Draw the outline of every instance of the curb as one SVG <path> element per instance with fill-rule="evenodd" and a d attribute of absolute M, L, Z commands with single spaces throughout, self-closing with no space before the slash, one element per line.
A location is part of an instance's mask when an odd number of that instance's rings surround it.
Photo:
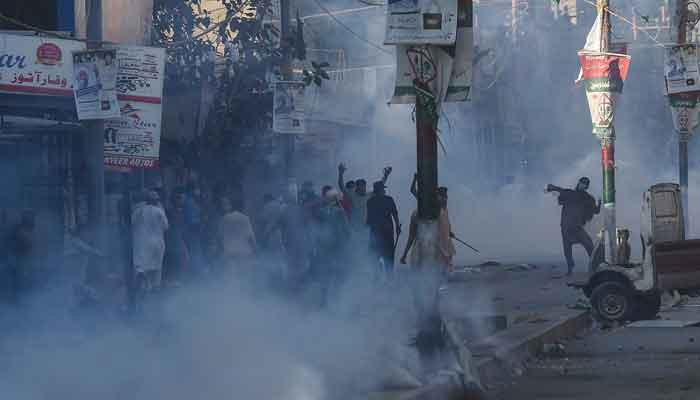
<path fill-rule="evenodd" d="M 541 353 L 545 344 L 572 338 L 582 331 L 587 329 L 593 324 L 589 311 L 582 311 L 550 323 L 522 337 L 517 337 L 517 329 L 513 328 L 500 332 L 485 339 L 481 344 L 487 343 L 493 347 L 489 354 L 478 355 L 473 361 L 481 382 L 489 386 L 493 382 L 497 382 L 505 376 L 510 376 L 514 370 L 518 375 L 523 373 L 522 362 L 526 359 Z"/>

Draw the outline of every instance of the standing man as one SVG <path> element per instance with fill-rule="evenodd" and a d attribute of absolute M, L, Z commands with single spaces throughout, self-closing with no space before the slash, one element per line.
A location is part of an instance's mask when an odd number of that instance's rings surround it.
<path fill-rule="evenodd" d="M 243 208 L 242 201 L 236 199 L 235 203 L 232 199 L 226 197 L 222 199 L 222 206 L 224 211 L 224 215 L 221 220 L 218 237 L 222 266 L 227 272 L 234 274 L 236 279 L 241 280 L 245 279 L 254 280 L 258 272 L 255 269 L 255 256 L 257 249 L 257 244 L 250 218 L 242 212 Z"/>
<path fill-rule="evenodd" d="M 339 186 L 345 195 L 349 195 L 352 203 L 352 217 L 351 221 L 356 228 L 360 230 L 366 226 L 367 216 L 367 202 L 370 196 L 367 193 L 367 183 L 365 179 L 357 179 L 354 183 L 354 185 L 348 185 L 352 182 L 346 182 L 344 191 L 343 186 L 343 178 L 342 176 L 346 169 L 345 165 L 341 164 L 339 167 Z M 385 185 L 392 170 L 391 166 L 384 168 L 383 175 L 381 182 Z M 354 186 L 354 192 L 352 189 Z"/>
<path fill-rule="evenodd" d="M 186 200 L 186 196 L 184 188 L 176 188 L 172 194 L 171 203 L 167 211 L 167 216 L 169 224 L 169 228 L 166 237 L 166 251 L 165 266 L 163 276 L 164 282 L 168 285 L 179 286 L 188 267 L 189 261 L 189 238 L 187 227 Z"/>
<path fill-rule="evenodd" d="M 28 290 L 33 279 L 33 275 L 32 260 L 34 252 L 35 240 L 34 236 L 35 220 L 35 213 L 30 210 L 26 210 L 22 213 L 20 223 L 13 228 L 7 240 L 7 248 L 9 259 L 9 265 L 11 298 L 12 302 L 17 302 L 24 291 Z"/>
<path fill-rule="evenodd" d="M 159 196 L 155 190 L 150 190 L 146 195 L 146 202 L 139 205 L 132 214 L 133 258 L 135 272 L 144 274 L 148 288 L 159 288 L 161 284 L 163 263 L 165 251 L 165 234 L 169 227 L 166 215 L 160 204 Z"/>
<path fill-rule="evenodd" d="M 393 272 L 394 262 L 395 245 L 394 232 L 395 232 L 397 241 L 401 231 L 401 225 L 399 221 L 397 208 L 393 198 L 386 195 L 385 191 L 386 187 L 383 181 L 378 181 L 373 184 L 373 195 L 367 202 L 367 216 L 366 223 L 370 230 L 370 253 L 372 257 L 378 257 L 380 265 L 383 265 L 384 272 L 389 276 Z"/>
<path fill-rule="evenodd" d="M 601 202 L 599 199 L 597 204 L 595 200 L 587 191 L 591 182 L 586 176 L 579 179 L 575 190 L 561 188 L 550 184 L 547 185 L 545 192 L 559 192 L 558 201 L 562 207 L 561 216 L 561 227 L 563 246 L 568 268 L 567 272 L 567 276 L 571 276 L 575 265 L 572 255 L 572 246 L 577 243 L 583 245 L 590 258 L 592 253 L 594 246 L 590 237 L 583 227 L 588 222 L 596 215 L 600 213 Z"/>
<path fill-rule="evenodd" d="M 332 189 L 324 193 L 325 202 L 319 213 L 320 219 L 320 228 L 318 234 L 318 258 L 313 265 L 315 278 L 321 286 L 321 307 L 327 306 L 331 292 L 337 290 L 342 284 L 345 273 L 345 262 L 346 258 L 345 251 L 350 234 L 350 230 L 346 215 L 340 203 L 340 193 Z"/>
<path fill-rule="evenodd" d="M 362 215 L 360 207 L 362 202 L 357 191 L 356 182 L 351 180 L 352 181 L 344 182 L 344 174 L 347 169 L 345 165 L 342 162 L 338 167 L 338 187 L 343 196 L 342 203 L 344 209 L 348 215 L 353 228 L 355 229 L 363 225 Z"/>
<path fill-rule="evenodd" d="M 305 225 L 304 214 L 303 210 L 297 199 L 297 193 L 290 190 L 286 194 L 286 200 L 280 224 L 283 246 L 285 251 L 287 271 L 287 294 L 298 297 L 301 293 L 304 284 L 309 272 L 312 246 L 311 245 L 311 233 Z"/>
<path fill-rule="evenodd" d="M 440 208 L 440 214 L 438 218 L 438 236 L 435 245 L 436 247 L 434 251 L 440 263 L 440 272 L 444 275 L 452 271 L 453 267 L 453 259 L 456 254 L 456 250 L 452 241 L 454 234 L 452 233 L 447 204 L 448 196 L 448 189 L 445 187 L 438 187 L 436 194 Z M 407 263 L 406 259 L 416 240 L 418 219 L 417 214 L 417 210 L 414 210 L 411 216 L 409 230 L 409 236 L 402 256 L 400 261 L 403 265 Z M 412 192 L 415 186 L 415 178 L 412 187 Z"/>
<path fill-rule="evenodd" d="M 439 187 L 435 193 L 440 209 L 440 213 L 437 220 L 437 237 L 433 240 L 424 240 L 416 241 L 418 234 L 418 214 L 417 210 L 412 213 L 408 241 L 401 259 L 401 264 L 406 264 L 406 256 L 411 251 L 410 283 L 413 294 L 414 307 L 417 315 L 418 329 L 418 334 L 415 339 L 415 343 L 423 355 L 428 356 L 444 346 L 439 304 L 439 289 L 446 280 L 448 273 L 452 270 L 453 258 L 456 253 L 452 240 L 452 235 L 447 205 L 447 187 Z M 415 177 L 411 187 L 411 193 L 415 192 L 417 179 Z M 434 262 L 425 262 L 430 259 Z"/>

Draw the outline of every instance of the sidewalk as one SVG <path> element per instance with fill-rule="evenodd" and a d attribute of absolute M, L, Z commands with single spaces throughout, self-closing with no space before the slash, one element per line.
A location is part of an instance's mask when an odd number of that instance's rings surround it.
<path fill-rule="evenodd" d="M 456 336 L 466 355 L 461 358 L 470 358 L 470 362 L 482 385 L 487 390 L 512 374 L 522 374 L 522 361 L 541 351 L 544 345 L 575 336 L 590 325 L 589 312 L 570 308 L 584 294 L 566 286 L 565 265 L 548 262 L 537 263 L 485 265 L 459 270 L 454 274 L 442 299 L 442 312 L 445 320 L 451 322 Z M 585 273 L 579 270 L 574 279 L 583 278 Z"/>
<path fill-rule="evenodd" d="M 572 288 L 566 286 L 566 280 L 563 276 L 566 270 L 564 265 L 550 262 L 538 262 L 540 263 L 487 265 L 468 268 L 466 271 L 457 269 L 450 281 L 447 292 L 443 297 L 442 302 L 443 313 L 449 318 L 457 319 L 501 316 L 507 319 L 507 326 L 511 326 L 535 319 L 540 315 L 555 310 L 566 310 L 567 306 L 575 304 L 582 293 Z M 579 268 L 573 279 L 583 278 L 586 273 Z"/>

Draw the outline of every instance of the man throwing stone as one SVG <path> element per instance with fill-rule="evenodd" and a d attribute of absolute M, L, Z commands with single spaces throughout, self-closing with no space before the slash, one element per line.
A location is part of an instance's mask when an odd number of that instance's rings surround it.
<path fill-rule="evenodd" d="M 599 199 L 597 204 L 595 200 L 587 191 L 591 182 L 586 176 L 579 179 L 575 190 L 562 188 L 549 184 L 546 188 L 546 192 L 559 192 L 558 201 L 562 207 L 561 218 L 561 227 L 563 246 L 568 268 L 567 272 L 567 276 L 571 276 L 573 271 L 574 263 L 572 252 L 572 246 L 577 243 L 583 245 L 590 257 L 594 247 L 592 240 L 588 234 L 584 229 L 584 225 L 600 212 L 601 202 Z"/>

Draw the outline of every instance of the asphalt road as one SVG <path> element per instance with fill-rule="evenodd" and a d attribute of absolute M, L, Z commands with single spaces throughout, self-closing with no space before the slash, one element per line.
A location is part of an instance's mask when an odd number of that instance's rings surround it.
<path fill-rule="evenodd" d="M 652 400 L 700 400 L 700 327 L 658 327 L 654 328 L 624 327 L 610 332 L 594 330 L 584 337 L 565 344 L 564 353 L 529 362 L 523 375 L 514 379 L 512 384 L 492 394 L 492 398 L 500 400 L 581 399 Z M 681 318 L 688 321 L 688 316 L 700 315 L 700 310 L 687 313 Z"/>

